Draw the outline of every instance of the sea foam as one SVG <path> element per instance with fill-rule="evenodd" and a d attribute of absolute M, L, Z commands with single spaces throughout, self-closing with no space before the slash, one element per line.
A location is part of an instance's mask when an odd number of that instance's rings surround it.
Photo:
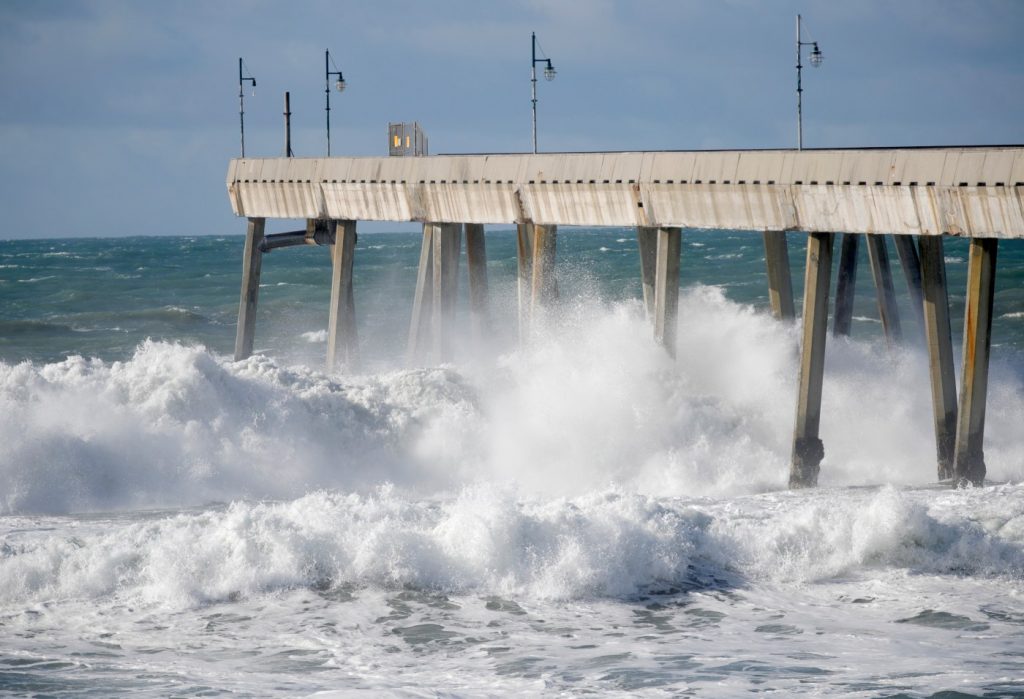
<path fill-rule="evenodd" d="M 654 344 L 638 304 L 566 303 L 523 349 L 463 365 L 338 375 L 303 366 L 285 366 L 264 355 L 235 363 L 202 347 L 147 341 L 125 362 L 70 357 L 54 364 L 0 365 L 0 513 L 58 513 L 155 507 L 182 507 L 252 498 L 290 499 L 321 488 L 364 493 L 388 482 L 404 493 L 440 497 L 480 483 L 513 487 L 525 495 L 577 496 L 614 486 L 626 492 L 686 496 L 731 496 L 785 489 L 791 443 L 797 364 L 797 328 L 725 299 L 720 289 L 696 286 L 682 295 L 676 362 Z M 921 484 L 936 480 L 926 356 L 919 348 L 890 353 L 883 343 L 829 342 L 821 430 L 826 452 L 821 478 L 822 485 Z M 1024 475 L 1024 448 L 1017 429 L 1024 412 L 1024 391 L 1018 369 L 1001 360 L 992 362 L 985 458 L 993 481 L 1019 481 Z"/>

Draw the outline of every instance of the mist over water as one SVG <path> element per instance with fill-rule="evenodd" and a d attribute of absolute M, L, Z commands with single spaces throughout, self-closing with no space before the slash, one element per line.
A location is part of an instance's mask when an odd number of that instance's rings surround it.
<path fill-rule="evenodd" d="M 416 235 L 362 235 L 356 255 L 356 294 L 362 357 L 358 371 L 324 372 L 327 266 L 324 250 L 278 251 L 265 257 L 255 357 L 231 362 L 240 240 L 174 239 L 0 244 L 0 297 L 6 329 L 0 348 L 0 604 L 0 691 L 56 693 L 104 685 L 110 693 L 303 695 L 326 690 L 527 694 L 574 691 L 732 696 L 767 684 L 791 693 L 921 697 L 945 689 L 1010 696 L 1024 693 L 1024 441 L 1019 434 L 1024 412 L 1024 250 L 1001 248 L 985 454 L 990 486 L 957 491 L 937 487 L 927 356 L 903 294 L 905 347 L 889 349 L 880 335 L 869 279 L 861 278 L 853 337 L 828 341 L 821 432 L 826 452 L 819 490 L 787 492 L 800 328 L 768 316 L 759 236 L 685 232 L 677 360 L 655 345 L 640 302 L 635 240 L 627 231 L 566 231 L 559 234 L 559 300 L 522 347 L 515 326 L 514 250 L 509 232 L 488 233 L 492 330 L 481 340 L 470 333 L 462 298 L 454 362 L 443 366 L 406 366 L 404 349 L 419 241 Z M 960 323 L 963 253 L 956 242 L 947 249 L 955 323 Z M 800 294 L 802 240 L 791 235 L 794 280 Z M 977 664 L 937 651 L 970 643 Z"/>

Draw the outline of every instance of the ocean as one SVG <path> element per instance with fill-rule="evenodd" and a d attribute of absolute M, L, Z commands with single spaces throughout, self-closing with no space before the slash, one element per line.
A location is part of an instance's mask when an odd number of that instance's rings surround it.
<path fill-rule="evenodd" d="M 326 248 L 277 249 L 264 258 L 254 357 L 232 361 L 241 267 L 242 236 L 0 241 L 0 694 L 43 697 L 662 696 L 1024 697 L 1024 244 L 1000 244 L 985 450 L 987 484 L 958 490 L 937 484 L 927 354 L 891 247 L 905 343 L 890 348 L 882 337 L 867 260 L 861 259 L 852 335 L 828 341 L 821 432 L 826 449 L 818 489 L 786 490 L 796 396 L 799 325 L 772 320 L 768 310 L 761 236 L 729 231 L 684 231 L 677 360 L 654 344 L 641 303 L 636 239 L 629 229 L 561 229 L 558 238 L 559 299 L 528 343 L 517 342 L 514 231 L 488 230 L 491 330 L 481 339 L 470 332 L 463 265 L 453 362 L 409 367 L 404 356 L 421 238 L 417 233 L 361 233 L 354 263 L 361 364 L 332 374 L 324 370 L 330 270 Z M 967 247 L 963 240 L 946 242 L 956 357 L 959 362 Z M 789 235 L 797 302 L 802 290 L 804 238 Z"/>

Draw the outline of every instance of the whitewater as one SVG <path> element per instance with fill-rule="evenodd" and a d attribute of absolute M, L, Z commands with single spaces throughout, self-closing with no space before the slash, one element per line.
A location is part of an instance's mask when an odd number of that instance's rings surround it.
<path fill-rule="evenodd" d="M 986 431 L 987 484 L 958 490 L 937 484 L 926 352 L 919 341 L 891 350 L 879 335 L 868 284 L 860 284 L 854 336 L 828 341 L 821 430 L 826 453 L 818 489 L 787 491 L 800 328 L 773 320 L 764 308 L 763 254 L 757 236 L 686 232 L 677 361 L 655 345 L 640 302 L 635 242 L 626 231 L 573 231 L 559 237 L 561 300 L 527 344 L 516 343 L 514 257 L 511 234 L 488 235 L 494 330 L 484 341 L 462 332 L 453 364 L 407 367 L 401 355 L 417 253 L 415 234 L 362 235 L 356 261 L 356 292 L 363 360 L 358 370 L 323 370 L 326 260 L 314 250 L 266 257 L 255 357 L 236 363 L 229 356 L 238 291 L 239 238 L 0 243 L 0 672 L 0 693 L 27 696 L 639 696 L 697 696 L 1024 697 L 1024 311 L 1022 250 L 1002 248 Z M 965 267 L 955 244 L 946 254 L 954 289 Z M 800 242 L 793 237 L 794 275 L 802 268 Z"/>

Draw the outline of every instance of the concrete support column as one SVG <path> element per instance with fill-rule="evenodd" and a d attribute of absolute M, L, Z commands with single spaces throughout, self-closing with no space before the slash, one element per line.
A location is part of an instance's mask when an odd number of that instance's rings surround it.
<path fill-rule="evenodd" d="M 236 362 L 252 355 L 254 340 L 255 320 L 261 272 L 262 256 L 260 246 L 264 238 L 265 218 L 249 218 L 243 255 L 241 288 L 234 356 Z"/>
<path fill-rule="evenodd" d="M 555 265 L 557 242 L 557 226 L 551 225 L 534 225 L 533 246 L 531 316 L 535 319 L 542 308 L 548 305 L 557 298 L 557 281 L 555 273 Z"/>
<path fill-rule="evenodd" d="M 432 316 L 433 294 L 433 252 L 434 225 L 424 223 L 420 258 L 417 270 L 417 279 L 407 347 L 407 354 L 409 363 L 415 363 L 425 350 L 427 340 L 430 330 L 430 320 Z"/>
<path fill-rule="evenodd" d="M 517 224 L 517 260 L 518 264 L 517 275 L 518 317 L 520 343 L 524 343 L 528 339 L 531 321 L 530 313 L 532 306 L 532 278 L 534 227 L 533 223 Z"/>
<path fill-rule="evenodd" d="M 657 256 L 657 228 L 647 227 L 637 227 L 637 234 L 641 272 L 641 280 L 644 306 L 647 317 L 653 324 L 654 320 L 655 292 L 655 272 Z"/>
<path fill-rule="evenodd" d="M 539 225 L 528 223 L 519 225 L 517 230 L 519 319 L 520 341 L 525 341 L 529 336 L 543 308 L 558 297 L 557 279 L 555 273 L 555 263 L 557 243 L 557 225 Z"/>
<path fill-rule="evenodd" d="M 466 243 L 471 321 L 474 335 L 478 342 L 482 340 L 489 331 L 489 313 L 487 263 L 484 229 L 483 224 L 464 224 Z"/>
<path fill-rule="evenodd" d="M 922 269 L 915 241 L 920 237 L 907 235 L 894 235 L 893 239 L 908 288 L 911 302 L 911 307 L 920 327 L 924 328 L 923 307 Z"/>
<path fill-rule="evenodd" d="M 838 274 L 832 335 L 836 337 L 849 336 L 851 331 L 858 261 L 860 234 L 844 233 L 842 236 L 841 253 Z"/>
<path fill-rule="evenodd" d="M 655 340 L 665 348 L 671 356 L 675 358 L 676 348 L 681 242 L 681 228 L 658 228 L 657 235 L 656 264 L 654 298 L 654 330 Z"/>
<path fill-rule="evenodd" d="M 930 378 L 937 452 L 938 476 L 940 480 L 952 478 L 955 437 L 957 426 L 957 402 L 943 243 L 942 236 L 924 236 L 919 240 L 923 301 L 923 319 L 930 363 Z"/>
<path fill-rule="evenodd" d="M 792 489 L 816 486 L 824 451 L 819 432 L 830 285 L 833 254 L 833 233 L 811 233 L 808 237 L 804 300 L 800 374 L 793 448 L 789 484 Z"/>
<path fill-rule="evenodd" d="M 459 258 L 461 251 L 461 224 L 434 224 L 432 257 L 433 275 L 432 289 L 433 293 L 431 328 L 433 362 L 440 363 L 449 360 L 451 356 L 451 345 L 457 295 L 458 269 Z"/>
<path fill-rule="evenodd" d="M 954 477 L 958 483 L 983 484 L 986 471 L 983 452 L 983 446 L 995 278 L 998 238 L 972 238 L 970 244 L 963 344 L 963 362 L 954 459 Z"/>
<path fill-rule="evenodd" d="M 870 264 L 878 298 L 879 313 L 886 339 L 890 346 L 900 343 L 902 337 L 888 253 L 885 235 L 867 235 L 866 237 Z"/>
<path fill-rule="evenodd" d="M 794 320 L 795 314 L 791 275 L 786 235 L 785 231 L 763 231 L 764 242 L 769 291 L 769 297 L 773 315 L 776 319 L 785 320 Z"/>
<path fill-rule="evenodd" d="M 353 289 L 353 274 L 354 256 L 357 237 L 355 221 L 335 221 L 334 226 L 334 241 L 330 248 L 332 260 L 332 283 L 327 348 L 327 369 L 332 372 L 343 365 L 352 368 L 358 365 L 358 340 Z"/>

